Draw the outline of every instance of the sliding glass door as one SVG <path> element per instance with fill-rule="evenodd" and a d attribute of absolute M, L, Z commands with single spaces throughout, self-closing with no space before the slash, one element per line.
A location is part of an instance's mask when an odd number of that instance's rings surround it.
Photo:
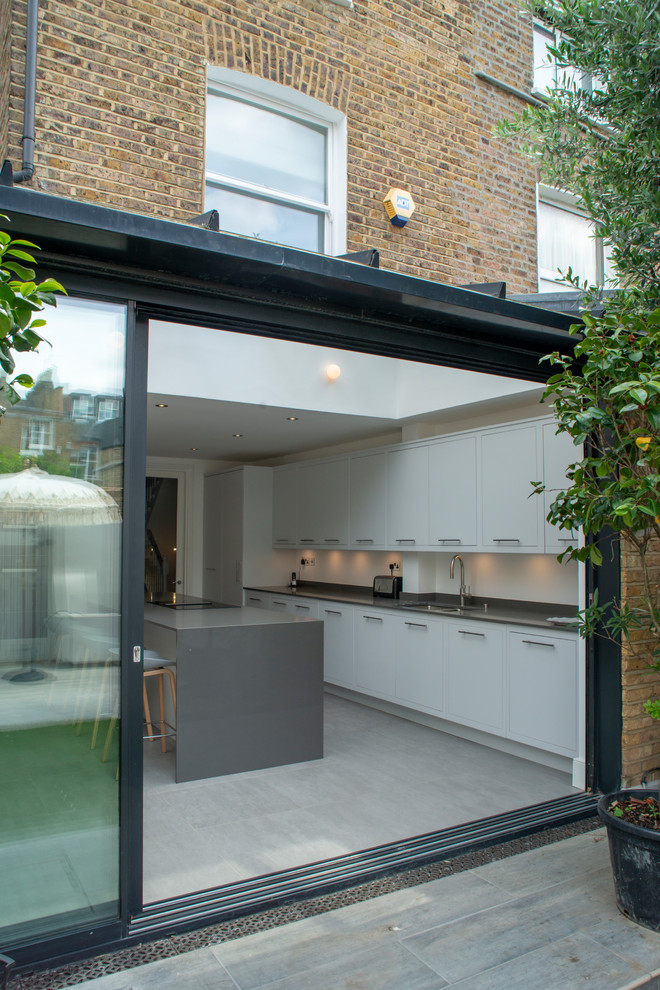
<path fill-rule="evenodd" d="M 123 305 L 65 298 L 47 315 L 46 339 L 36 354 L 23 355 L 17 370 L 31 372 L 36 384 L 16 406 L 8 408 L 0 422 L 0 814 L 0 872 L 4 894 L 0 900 L 0 945 L 12 946 L 116 919 L 119 905 L 119 680 L 124 462 L 124 404 L 127 313 Z"/>

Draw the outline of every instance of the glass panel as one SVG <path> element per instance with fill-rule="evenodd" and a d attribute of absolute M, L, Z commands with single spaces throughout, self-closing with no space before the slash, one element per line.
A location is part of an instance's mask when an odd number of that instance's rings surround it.
<path fill-rule="evenodd" d="M 593 225 L 584 217 L 565 209 L 539 201 L 538 208 L 538 266 L 544 277 L 559 279 L 558 269 L 565 273 L 569 267 L 581 280 L 586 279 L 591 283 L 595 283 L 597 277 L 596 258 L 596 241 L 593 235 Z"/>
<path fill-rule="evenodd" d="M 0 422 L 0 792 L 0 874 L 4 880 L 0 906 L 0 945 L 11 945 L 117 917 L 119 889 L 118 746 L 120 598 L 124 423 L 123 410 L 126 311 L 123 306 L 68 299 L 46 313 L 45 335 L 52 346 L 42 344 L 37 354 L 20 355 L 18 370 L 31 373 L 37 383 L 17 405 L 8 409 Z M 116 414 L 98 423 L 94 410 L 107 400 Z"/>
<path fill-rule="evenodd" d="M 206 185 L 205 210 L 216 209 L 220 212 L 220 229 L 229 232 L 315 252 L 323 252 L 323 238 L 324 216 L 318 213 L 264 200 L 218 187 Z"/>
<path fill-rule="evenodd" d="M 254 183 L 269 189 L 281 191 L 323 203 L 326 203 L 326 131 L 287 116 L 240 101 L 211 94 L 208 98 L 206 167 L 208 171 Z"/>

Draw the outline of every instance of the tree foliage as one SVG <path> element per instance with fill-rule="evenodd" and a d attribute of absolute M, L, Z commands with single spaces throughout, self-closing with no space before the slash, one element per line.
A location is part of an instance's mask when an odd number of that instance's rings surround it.
<path fill-rule="evenodd" d="M 31 266 L 37 264 L 31 251 L 38 250 L 38 246 L 26 240 L 14 239 L 5 231 L 0 231 L 0 366 L 6 377 L 0 388 L 12 405 L 21 399 L 15 385 L 30 389 L 34 384 L 32 377 L 25 373 L 16 374 L 16 353 L 34 351 L 44 340 L 39 331 L 46 325 L 46 320 L 35 316 L 43 310 L 45 305 L 56 305 L 56 292 L 66 293 L 64 289 L 55 279 L 50 278 L 40 283 L 35 282 L 35 270 Z M 0 406 L 0 416 L 5 411 Z M 0 216 L 3 220 L 8 221 L 8 217 Z"/>
<path fill-rule="evenodd" d="M 659 292 L 660 279 L 660 0 L 552 0 L 544 4 L 530 3 L 527 8 L 541 17 L 555 33 L 555 44 L 549 47 L 549 59 L 555 59 L 560 71 L 560 83 L 545 94 L 545 105 L 527 107 L 515 121 L 502 123 L 500 132 L 523 135 L 527 152 L 535 157 L 545 182 L 576 194 L 579 204 L 611 246 L 613 262 L 624 285 Z M 581 86 L 571 71 L 572 66 L 588 76 L 592 85 Z"/>

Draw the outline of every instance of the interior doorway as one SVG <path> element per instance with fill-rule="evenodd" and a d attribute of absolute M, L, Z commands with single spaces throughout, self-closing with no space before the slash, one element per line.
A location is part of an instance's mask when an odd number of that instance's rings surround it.
<path fill-rule="evenodd" d="M 161 476 L 147 475 L 146 482 L 145 515 L 145 557 L 144 582 L 145 596 L 163 593 L 184 592 L 184 556 L 181 536 L 185 515 L 180 480 L 176 475 Z"/>

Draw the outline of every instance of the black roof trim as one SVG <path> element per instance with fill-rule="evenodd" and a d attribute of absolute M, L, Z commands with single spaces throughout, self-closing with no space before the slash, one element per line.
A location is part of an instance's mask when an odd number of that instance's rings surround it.
<path fill-rule="evenodd" d="M 41 246 L 43 259 L 53 259 L 61 268 L 129 281 L 144 282 L 182 289 L 199 296 L 231 298 L 278 305 L 277 309 L 301 310 L 368 323 L 373 334 L 375 326 L 427 335 L 462 338 L 463 347 L 482 343 L 502 351 L 521 352 L 528 372 L 541 355 L 556 349 L 572 349 L 568 328 L 574 320 L 566 314 L 407 275 L 175 222 L 133 214 L 52 196 L 22 188 L 0 187 L 0 210 L 11 218 L 10 232 L 32 238 Z"/>

